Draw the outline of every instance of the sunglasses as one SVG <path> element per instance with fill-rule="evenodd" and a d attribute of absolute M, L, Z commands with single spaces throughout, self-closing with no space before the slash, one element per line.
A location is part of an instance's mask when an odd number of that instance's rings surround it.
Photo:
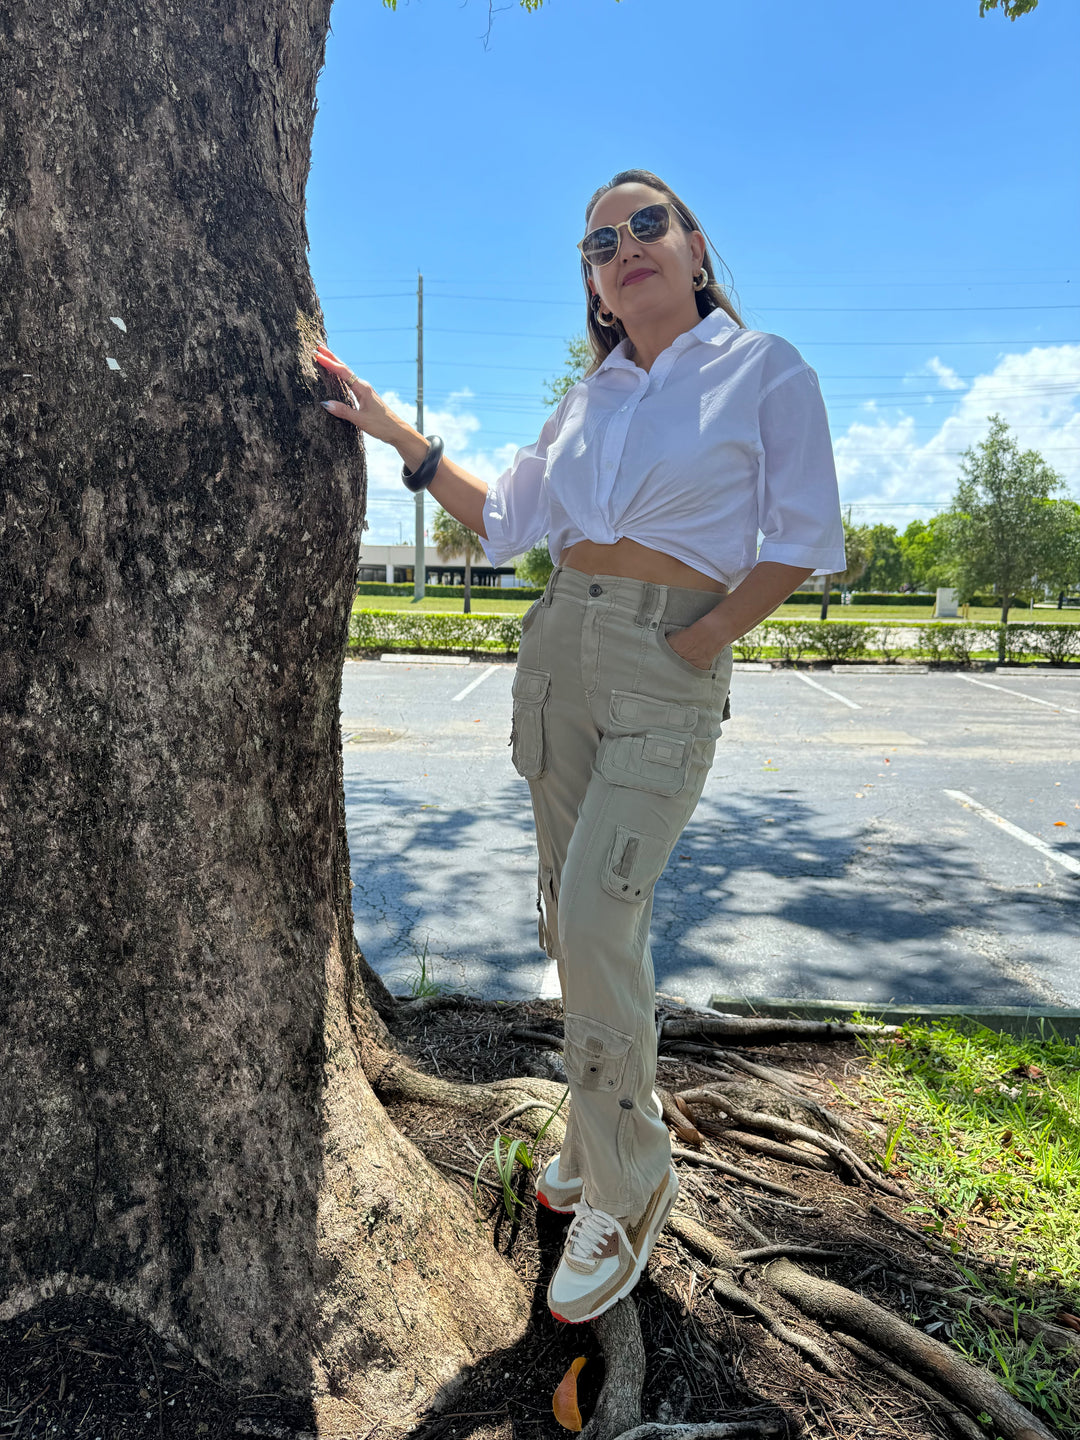
<path fill-rule="evenodd" d="M 615 225 L 605 225 L 589 232 L 577 246 L 587 264 L 600 268 L 616 259 L 621 243 L 621 231 L 625 227 L 633 238 L 642 244 L 652 244 L 662 239 L 669 232 L 671 212 L 674 208 L 670 202 L 656 202 L 643 207 L 630 216 L 628 220 Z"/>

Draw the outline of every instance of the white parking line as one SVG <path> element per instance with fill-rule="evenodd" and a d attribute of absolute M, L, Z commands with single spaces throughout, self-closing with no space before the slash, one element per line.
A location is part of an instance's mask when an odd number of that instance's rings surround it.
<path fill-rule="evenodd" d="M 974 811 L 986 820 L 999 826 L 1012 836 L 1055 862 L 1073 874 L 1080 875 L 1080 862 L 1049 845 L 1038 837 L 1033 835 L 1008 821 L 963 792 L 949 789 L 945 789 L 944 793 Z"/>
<path fill-rule="evenodd" d="M 499 667 L 495 665 L 490 666 L 452 698 L 451 703 L 460 701 L 498 669 Z"/>
<path fill-rule="evenodd" d="M 864 708 L 852 700 L 826 687 L 808 676 L 803 671 L 795 670 L 791 672 L 799 679 L 853 709 L 859 709 Z"/>
<path fill-rule="evenodd" d="M 1080 714 L 1080 710 L 1028 695 L 1016 690 L 973 678 L 958 672 L 957 677 L 969 683 L 996 690 L 1025 699 L 1031 702 L 1043 705 L 1065 713 Z"/>

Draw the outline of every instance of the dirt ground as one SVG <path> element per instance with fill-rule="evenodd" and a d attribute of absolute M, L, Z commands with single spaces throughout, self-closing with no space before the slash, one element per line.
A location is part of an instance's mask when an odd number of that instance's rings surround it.
<path fill-rule="evenodd" d="M 783 1413 L 790 1434 L 847 1440 L 910 1440 L 954 1434 L 934 1407 L 853 1354 L 769 1287 L 764 1264 L 749 1263 L 734 1276 L 797 1333 L 816 1339 L 840 1373 L 835 1378 L 765 1330 L 757 1318 L 721 1303 L 711 1285 L 711 1267 L 669 1229 L 662 1236 L 635 1297 L 649 1363 L 642 1414 L 669 1423 L 732 1419 L 762 1405 Z M 234 1391 L 147 1329 L 97 1303 L 58 1296 L 0 1329 L 0 1440 L 222 1440 L 242 1433 L 291 1440 L 302 1433 L 303 1401 Z M 910 1288 L 919 1279 L 949 1287 L 960 1279 L 947 1245 L 901 1218 L 905 1202 L 848 1182 L 838 1173 L 778 1161 L 723 1141 L 724 1125 L 702 1123 L 708 1153 L 798 1193 L 787 1199 L 696 1164 L 678 1162 L 682 1188 L 676 1212 L 698 1220 L 736 1252 L 754 1248 L 745 1223 L 774 1240 L 832 1249 L 825 1274 L 946 1340 L 956 1311 Z M 524 1202 L 509 1219 L 496 1186 L 480 1190 L 492 1242 L 537 1293 L 529 1342 L 491 1365 L 477 1364 L 466 1388 L 467 1402 L 413 1429 L 407 1440 L 556 1440 L 569 1434 L 553 1419 L 552 1394 L 573 1359 L 587 1357 L 579 1382 L 580 1411 L 587 1422 L 603 1377 L 603 1359 L 593 1327 L 559 1325 L 547 1312 L 543 1289 L 558 1259 L 566 1221 L 534 1205 L 531 1180 L 519 1168 L 516 1191 Z M 448 1078 L 481 1081 L 524 1073 L 559 1078 L 558 1003 L 535 1001 L 493 1010 L 464 1006 L 403 1017 L 396 1040 L 418 1068 Z M 791 1074 L 809 1095 L 856 1123 L 873 1118 L 858 1088 L 869 1061 L 855 1041 L 738 1047 L 745 1059 Z M 492 1139 L 472 1116 L 410 1103 L 390 1108 L 391 1119 L 451 1180 L 472 1192 L 472 1174 Z M 657 1084 L 670 1093 L 710 1083 L 716 1073 L 708 1056 L 661 1055 Z M 974 1243 L 966 1234 L 958 1259 L 989 1281 L 1003 1282 L 1012 1258 L 988 1239 Z M 512 1035 L 522 1029 L 552 1034 L 552 1049 Z M 1076 1292 L 1056 1297 L 1063 1311 L 1079 1314 Z M 358 1418 L 355 1440 L 383 1440 Z M 837 1089 L 853 1104 L 837 1103 Z"/>

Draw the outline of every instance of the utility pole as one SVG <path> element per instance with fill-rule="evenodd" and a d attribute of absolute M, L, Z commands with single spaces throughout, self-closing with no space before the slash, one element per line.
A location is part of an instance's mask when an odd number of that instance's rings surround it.
<path fill-rule="evenodd" d="M 424 490 L 419 490 L 415 496 L 414 601 L 423 600 L 425 593 Z M 418 271 L 417 369 L 416 429 L 424 434 L 423 363 L 423 275 Z"/>

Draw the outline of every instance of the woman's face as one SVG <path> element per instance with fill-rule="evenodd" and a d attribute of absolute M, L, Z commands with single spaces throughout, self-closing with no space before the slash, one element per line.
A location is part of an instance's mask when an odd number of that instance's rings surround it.
<path fill-rule="evenodd" d="M 646 321 L 692 309 L 696 315 L 692 277 L 700 271 L 705 249 L 705 240 L 699 231 L 686 232 L 673 213 L 667 234 L 660 240 L 646 245 L 636 240 L 625 226 L 620 230 L 621 244 L 615 260 L 604 266 L 589 268 L 589 289 L 600 297 L 601 306 L 618 317 L 629 331 L 636 321 Z M 646 185 L 636 183 L 617 186 L 601 197 L 588 218 L 589 231 L 603 225 L 617 225 L 646 205 L 667 199 L 662 193 Z"/>

